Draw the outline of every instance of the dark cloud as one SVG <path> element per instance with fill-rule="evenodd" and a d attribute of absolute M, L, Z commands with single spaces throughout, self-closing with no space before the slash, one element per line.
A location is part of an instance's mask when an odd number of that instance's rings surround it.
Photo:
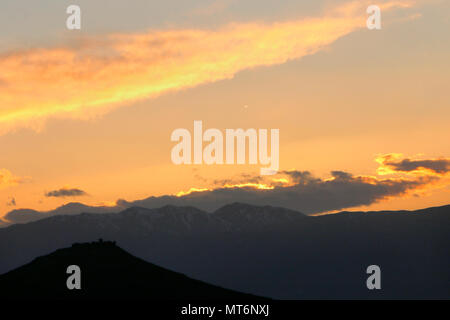
<path fill-rule="evenodd" d="M 296 170 L 292 171 L 282 171 L 281 173 L 286 175 L 290 177 L 292 179 L 295 184 L 303 184 L 316 182 L 320 182 L 322 180 L 321 179 L 313 177 L 311 173 L 308 171 L 299 171 Z"/>
<path fill-rule="evenodd" d="M 48 197 L 70 197 L 83 196 L 88 194 L 84 191 L 76 188 L 60 188 L 62 189 L 55 190 L 45 193 L 45 196 Z"/>
<path fill-rule="evenodd" d="M 421 160 L 417 160 L 405 159 L 398 161 L 393 160 L 389 160 L 387 157 L 383 162 L 384 165 L 387 166 L 393 170 L 398 171 L 405 172 L 409 172 L 418 170 L 423 169 L 427 169 L 438 174 L 445 174 L 450 172 L 450 159 Z"/>
<path fill-rule="evenodd" d="M 216 179 L 211 182 L 214 186 L 235 185 L 237 184 L 252 183 L 256 184 L 261 183 L 265 180 L 263 176 L 247 174 L 245 173 L 237 176 L 233 178 L 223 179 Z"/>
<path fill-rule="evenodd" d="M 307 214 L 317 213 L 371 204 L 390 197 L 403 195 L 437 180 L 437 177 L 421 177 L 413 180 L 403 179 L 379 179 L 372 177 L 366 177 L 354 176 L 347 172 L 337 171 L 331 172 L 332 179 L 322 179 L 315 177 L 308 171 L 284 171 L 283 173 L 291 177 L 295 184 L 287 186 L 277 186 L 268 190 L 249 187 L 237 188 L 218 188 L 209 191 L 195 192 L 180 197 L 172 196 L 150 197 L 146 199 L 132 202 L 122 200 L 118 202 L 123 206 L 138 206 L 150 208 L 163 206 L 168 204 L 184 206 L 194 206 L 203 210 L 212 211 L 226 204 L 233 202 L 240 202 L 258 205 L 269 205 L 283 207 L 300 211 Z"/>
<path fill-rule="evenodd" d="M 293 171 L 281 171 L 275 176 L 240 175 L 229 179 L 211 181 L 209 184 L 214 186 L 210 190 L 192 192 L 181 196 L 169 195 L 148 198 L 135 201 L 118 200 L 116 206 L 108 207 L 87 206 L 79 203 L 66 205 L 47 212 L 40 212 L 26 209 L 14 210 L 6 215 L 5 219 L 10 222 L 27 222 L 54 215 L 75 214 L 84 212 L 97 213 L 118 212 L 129 207 L 137 206 L 147 208 L 155 208 L 167 205 L 184 206 L 191 206 L 211 212 L 227 204 L 238 202 L 256 205 L 269 205 L 296 210 L 306 214 L 311 214 L 332 211 L 373 204 L 391 197 L 398 197 L 407 194 L 414 194 L 424 188 L 442 179 L 441 175 L 425 174 L 404 178 L 386 178 L 363 176 L 356 176 L 344 171 L 331 171 L 331 177 L 326 179 L 317 177 L 308 171 L 291 170 Z M 389 155 L 384 155 L 379 162 L 382 168 L 386 168 L 391 165 L 399 171 L 412 171 L 416 168 L 425 168 L 432 169 L 437 173 L 442 173 L 447 167 L 447 160 L 400 160 Z M 45 196 L 61 197 L 86 195 L 84 191 L 77 189 L 62 189 L 49 192 Z M 261 186 L 266 188 L 257 188 Z"/>

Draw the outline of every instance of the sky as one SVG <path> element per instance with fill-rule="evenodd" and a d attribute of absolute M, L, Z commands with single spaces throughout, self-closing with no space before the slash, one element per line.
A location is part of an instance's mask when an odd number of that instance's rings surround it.
<path fill-rule="evenodd" d="M 210 211 L 229 200 L 289 207 L 310 214 L 320 214 L 346 210 L 381 210 L 414 209 L 448 204 L 450 192 L 450 78 L 450 3 L 446 1 L 334 1 L 246 0 L 133 1 L 99 0 L 93 1 L 3 0 L 0 7 L 0 214 L 4 220 L 14 221 L 8 212 L 23 208 L 47 211 L 71 202 L 80 202 L 87 205 L 117 208 L 124 205 L 192 204 Z M 175 144 L 169 137 L 176 128 L 185 128 L 193 132 L 194 120 L 201 120 L 205 129 L 280 129 L 280 169 L 275 176 L 259 176 L 260 165 L 175 165 L 171 160 L 171 151 Z M 372 4 L 381 7 L 382 30 L 368 30 L 366 8 Z M 66 8 L 73 3 L 81 7 L 81 30 L 68 30 Z"/>

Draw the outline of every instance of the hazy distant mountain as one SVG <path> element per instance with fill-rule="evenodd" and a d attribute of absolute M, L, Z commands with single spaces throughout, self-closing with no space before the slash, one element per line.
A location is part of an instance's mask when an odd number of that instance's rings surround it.
<path fill-rule="evenodd" d="M 47 211 L 39 211 L 31 209 L 16 209 L 8 212 L 4 218 L 14 223 L 24 223 L 36 221 L 41 219 L 58 215 L 70 215 L 79 214 L 83 212 L 98 213 L 110 213 L 120 211 L 118 206 L 114 207 L 100 206 L 91 206 L 85 205 L 81 203 L 76 202 L 72 202 L 61 206 L 53 210 Z"/>
<path fill-rule="evenodd" d="M 51 299 L 93 299 L 119 298 L 124 299 L 148 299 L 171 300 L 175 299 L 190 300 L 215 300 L 220 299 L 249 300 L 264 299 L 254 296 L 244 294 L 207 284 L 203 282 L 191 279 L 182 274 L 170 271 L 139 259 L 131 255 L 111 242 L 95 242 L 91 243 L 75 244 L 70 248 L 60 249 L 48 255 L 37 258 L 30 263 L 0 276 L 0 297 L 11 299 L 24 298 Z M 68 290 L 66 284 L 67 279 L 70 275 L 66 273 L 67 267 L 71 265 L 78 265 L 81 270 L 81 290 Z"/>
<path fill-rule="evenodd" d="M 190 277 L 235 290 L 268 297 L 288 299 L 319 298 L 450 298 L 450 206 L 413 211 L 357 213 L 343 213 L 316 217 L 306 216 L 295 211 L 267 206 L 260 207 L 236 203 L 222 207 L 212 214 L 190 207 L 167 206 L 157 209 L 131 208 L 119 213 L 105 214 L 84 214 L 69 216 L 57 216 L 26 224 L 18 224 L 0 230 L 0 274 L 29 262 L 36 257 L 70 245 L 75 242 L 87 242 L 100 238 L 116 240 L 126 250 L 139 257 L 168 269 L 183 273 Z M 366 287 L 366 267 L 373 264 L 380 265 L 382 273 L 382 291 L 369 291 Z"/>

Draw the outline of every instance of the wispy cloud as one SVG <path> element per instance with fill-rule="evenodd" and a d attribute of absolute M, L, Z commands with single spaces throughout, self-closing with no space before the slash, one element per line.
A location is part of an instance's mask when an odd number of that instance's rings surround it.
<path fill-rule="evenodd" d="M 29 177 L 19 177 L 12 174 L 9 170 L 3 168 L 1 169 L 0 170 L 0 189 L 2 189 L 22 183 L 30 179 Z"/>
<path fill-rule="evenodd" d="M 231 78 L 239 71 L 256 67 L 280 64 L 315 53 L 342 37 L 365 26 L 367 3 L 358 1 L 345 4 L 326 13 L 322 16 L 293 21 L 266 24 L 262 23 L 233 23 L 215 30 L 154 30 L 137 34 L 110 34 L 105 36 L 84 38 L 69 46 L 33 49 L 7 53 L 0 56 L 0 134 L 22 126 L 38 129 L 48 117 L 88 118 L 101 114 L 113 108 L 141 99 L 157 96 L 169 91 L 191 88 L 202 84 Z M 385 10 L 406 6 L 404 2 L 383 2 Z"/>

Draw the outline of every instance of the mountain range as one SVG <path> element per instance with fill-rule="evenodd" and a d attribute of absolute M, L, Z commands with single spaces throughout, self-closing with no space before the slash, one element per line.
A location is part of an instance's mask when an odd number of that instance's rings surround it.
<path fill-rule="evenodd" d="M 117 213 L 66 215 L 54 216 L 33 222 L 13 225 L 0 230 L 0 274 L 30 262 L 36 257 L 44 255 L 77 242 L 90 242 L 99 238 L 114 240 L 125 250 L 133 255 L 162 267 L 217 286 L 255 295 L 279 299 L 426 299 L 436 298 L 450 299 L 450 206 L 437 207 L 414 211 L 350 212 L 318 216 L 307 216 L 295 211 L 282 208 L 233 203 L 210 213 L 191 207 L 166 206 L 155 209 L 133 207 Z M 368 290 L 366 286 L 368 265 L 378 265 L 381 270 L 382 290 Z"/>

